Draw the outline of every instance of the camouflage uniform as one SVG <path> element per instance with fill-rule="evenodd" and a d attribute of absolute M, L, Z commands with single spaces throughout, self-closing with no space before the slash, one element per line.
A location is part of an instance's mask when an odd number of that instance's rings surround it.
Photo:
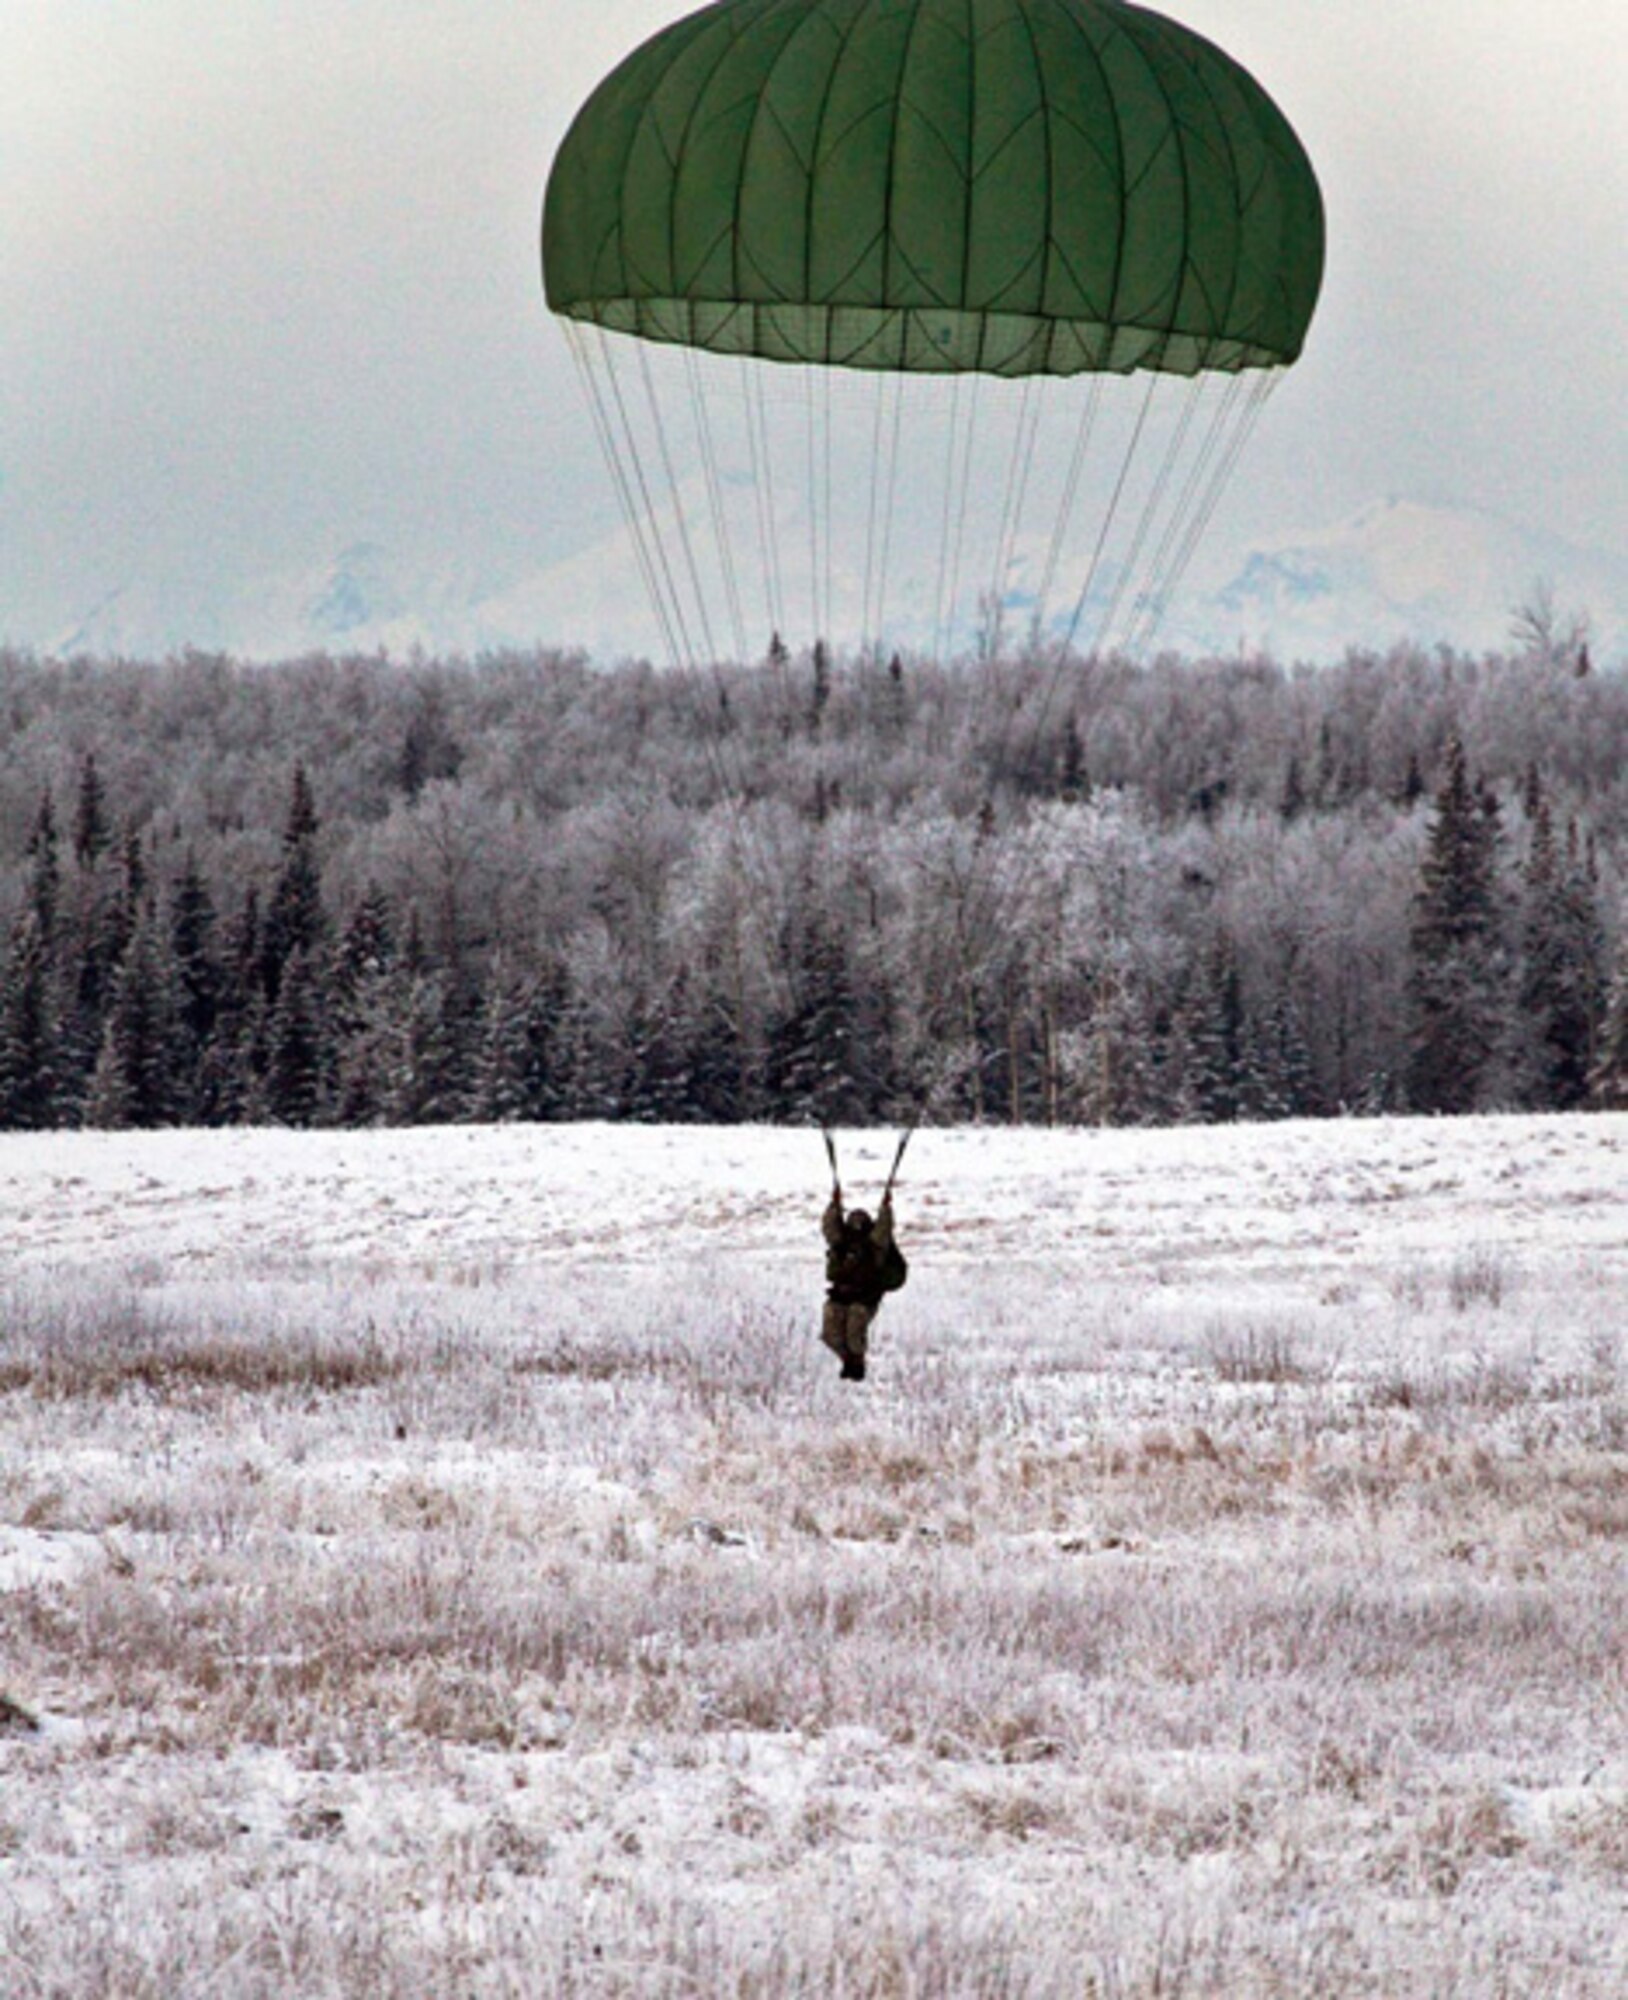
<path fill-rule="evenodd" d="M 864 1379 L 869 1327 L 887 1289 L 882 1277 L 885 1261 L 894 1241 L 891 1196 L 886 1195 L 874 1222 L 863 1217 L 863 1211 L 853 1211 L 860 1224 L 844 1215 L 839 1194 L 834 1194 L 823 1217 L 822 1228 L 828 1248 L 827 1264 L 828 1290 L 821 1335 L 823 1343 L 841 1358 L 844 1379 Z"/>

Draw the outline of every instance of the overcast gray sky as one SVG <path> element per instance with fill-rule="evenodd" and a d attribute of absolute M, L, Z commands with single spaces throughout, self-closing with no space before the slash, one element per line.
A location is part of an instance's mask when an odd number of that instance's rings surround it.
<path fill-rule="evenodd" d="M 0 0 L 0 637 L 41 644 L 106 592 L 141 574 L 243 571 L 318 560 L 357 539 L 502 575 L 569 549 L 611 506 L 563 344 L 542 306 L 535 248 L 541 185 L 571 110 L 622 52 L 684 7 L 647 0 Z M 1177 0 L 1165 9 L 1219 42 L 1256 74 L 1288 113 L 1320 172 L 1329 214 L 1329 277 L 1304 358 L 1254 442 L 1238 501 L 1261 526 L 1317 526 L 1388 492 L 1473 502 L 1599 547 L 1622 546 L 1628 528 L 1628 4 L 1601 0 Z"/>

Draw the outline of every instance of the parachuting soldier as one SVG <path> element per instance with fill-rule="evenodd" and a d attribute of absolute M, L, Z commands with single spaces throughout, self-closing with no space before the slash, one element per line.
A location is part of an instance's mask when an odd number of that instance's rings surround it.
<path fill-rule="evenodd" d="M 827 1144 L 832 1156 L 833 1192 L 821 1222 L 826 1245 L 827 1300 L 824 1310 L 821 1339 L 840 1359 L 842 1380 L 865 1380 L 869 1328 L 886 1294 L 903 1286 L 908 1274 L 907 1262 L 895 1243 L 891 1174 L 875 1219 L 860 1207 L 845 1212 L 833 1149 L 828 1135 Z"/>

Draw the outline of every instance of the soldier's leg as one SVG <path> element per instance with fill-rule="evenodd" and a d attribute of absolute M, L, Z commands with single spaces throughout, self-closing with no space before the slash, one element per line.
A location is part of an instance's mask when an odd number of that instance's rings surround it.
<path fill-rule="evenodd" d="M 865 1380 L 869 1325 L 874 1315 L 874 1309 L 863 1305 L 853 1305 L 847 1309 L 845 1333 L 845 1355 L 844 1374 L 850 1379 Z"/>
<path fill-rule="evenodd" d="M 827 1301 L 824 1308 L 821 1337 L 823 1343 L 841 1358 L 846 1356 L 846 1316 L 847 1308 L 833 1301 Z"/>

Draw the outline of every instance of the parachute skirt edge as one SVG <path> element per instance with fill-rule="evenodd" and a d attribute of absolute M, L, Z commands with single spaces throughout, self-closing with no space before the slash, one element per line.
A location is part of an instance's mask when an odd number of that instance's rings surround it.
<path fill-rule="evenodd" d="M 550 302 L 562 317 L 647 340 L 790 364 L 942 375 L 979 373 L 1011 378 L 1150 371 L 1181 376 L 1288 366 L 1300 352 L 1271 342 L 1162 328 L 949 308 L 889 307 L 655 297 L 614 297 Z"/>

